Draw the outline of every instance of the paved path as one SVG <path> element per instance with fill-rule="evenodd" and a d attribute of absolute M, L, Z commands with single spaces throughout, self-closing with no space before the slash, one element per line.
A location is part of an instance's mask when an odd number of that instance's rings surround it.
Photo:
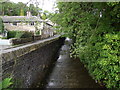
<path fill-rule="evenodd" d="M 80 62 L 77 58 L 77 60 L 70 59 L 69 52 L 69 42 L 66 41 L 66 44 L 62 46 L 60 53 L 60 55 L 56 63 L 55 62 L 55 66 L 50 74 L 50 75 L 47 80 L 47 84 L 45 86 L 46 90 L 48 88 L 98 88 L 101 87 L 97 84 L 95 82 L 89 75 L 87 71 L 84 67 L 82 63 L 80 63 Z"/>

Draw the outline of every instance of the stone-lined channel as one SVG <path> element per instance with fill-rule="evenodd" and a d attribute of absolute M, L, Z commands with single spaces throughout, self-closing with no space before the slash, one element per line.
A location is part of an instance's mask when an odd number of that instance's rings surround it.
<path fill-rule="evenodd" d="M 71 59 L 70 56 L 70 48 L 71 40 L 67 40 L 66 38 L 65 43 L 62 47 L 60 51 L 60 53 L 59 57 L 55 63 L 55 64 L 48 77 L 45 84 L 43 85 L 45 89 L 50 88 L 101 88 L 89 75 L 87 70 L 85 69 L 83 64 L 81 63 L 79 59 Z"/>

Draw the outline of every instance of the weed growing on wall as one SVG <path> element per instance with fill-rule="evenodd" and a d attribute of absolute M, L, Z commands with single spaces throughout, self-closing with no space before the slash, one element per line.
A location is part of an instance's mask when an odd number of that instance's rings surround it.
<path fill-rule="evenodd" d="M 10 80 L 12 80 L 12 78 L 6 78 L 1 82 L 0 83 L 0 90 L 3 89 L 7 89 L 14 83 Z"/>

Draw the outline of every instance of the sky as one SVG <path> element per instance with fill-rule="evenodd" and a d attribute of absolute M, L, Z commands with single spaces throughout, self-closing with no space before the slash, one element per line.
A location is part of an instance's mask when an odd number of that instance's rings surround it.
<path fill-rule="evenodd" d="M 32 3 L 36 3 L 34 2 L 37 1 L 39 2 L 39 7 L 43 9 L 43 10 L 47 10 L 51 12 L 53 12 L 53 10 L 54 2 L 57 0 L 31 0 L 32 1 L 28 4 Z M 26 3 L 30 1 L 30 0 L 9 0 L 16 3 L 21 2 Z"/>

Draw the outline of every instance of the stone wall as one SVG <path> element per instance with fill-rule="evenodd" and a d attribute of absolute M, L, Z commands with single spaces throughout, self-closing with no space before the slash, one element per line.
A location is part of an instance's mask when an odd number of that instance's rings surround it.
<path fill-rule="evenodd" d="M 10 39 L 10 43 L 13 45 L 17 45 L 26 43 L 31 42 L 33 41 L 33 37 L 30 37 L 26 38 L 18 38 L 20 39 L 14 38 Z"/>
<path fill-rule="evenodd" d="M 5 28 L 4 26 L 4 28 L 10 31 L 12 30 L 19 31 L 30 31 L 35 32 L 35 26 L 33 25 L 29 25 L 29 22 L 28 24 L 26 23 L 17 23 L 17 25 L 13 25 L 13 23 L 4 23 Z"/>
<path fill-rule="evenodd" d="M 4 50 L 5 51 L 1 54 L 2 62 L 2 68 L 3 78 L 5 78 L 11 76 L 12 76 L 14 81 L 15 81 L 14 85 L 18 88 L 28 88 L 32 86 L 38 82 L 42 82 L 46 75 L 49 69 L 51 64 L 57 59 L 58 55 L 57 53 L 64 41 L 64 38 L 59 38 L 59 36 L 56 36 L 54 37 L 33 43 L 18 47 L 10 49 Z"/>
<path fill-rule="evenodd" d="M 44 35 L 40 36 L 42 35 L 37 35 L 37 36 L 25 38 L 17 38 L 19 39 L 15 38 L 10 39 L 10 43 L 13 45 L 26 44 L 24 43 L 34 42 L 35 41 L 44 39 L 49 38 L 49 35 Z"/>

